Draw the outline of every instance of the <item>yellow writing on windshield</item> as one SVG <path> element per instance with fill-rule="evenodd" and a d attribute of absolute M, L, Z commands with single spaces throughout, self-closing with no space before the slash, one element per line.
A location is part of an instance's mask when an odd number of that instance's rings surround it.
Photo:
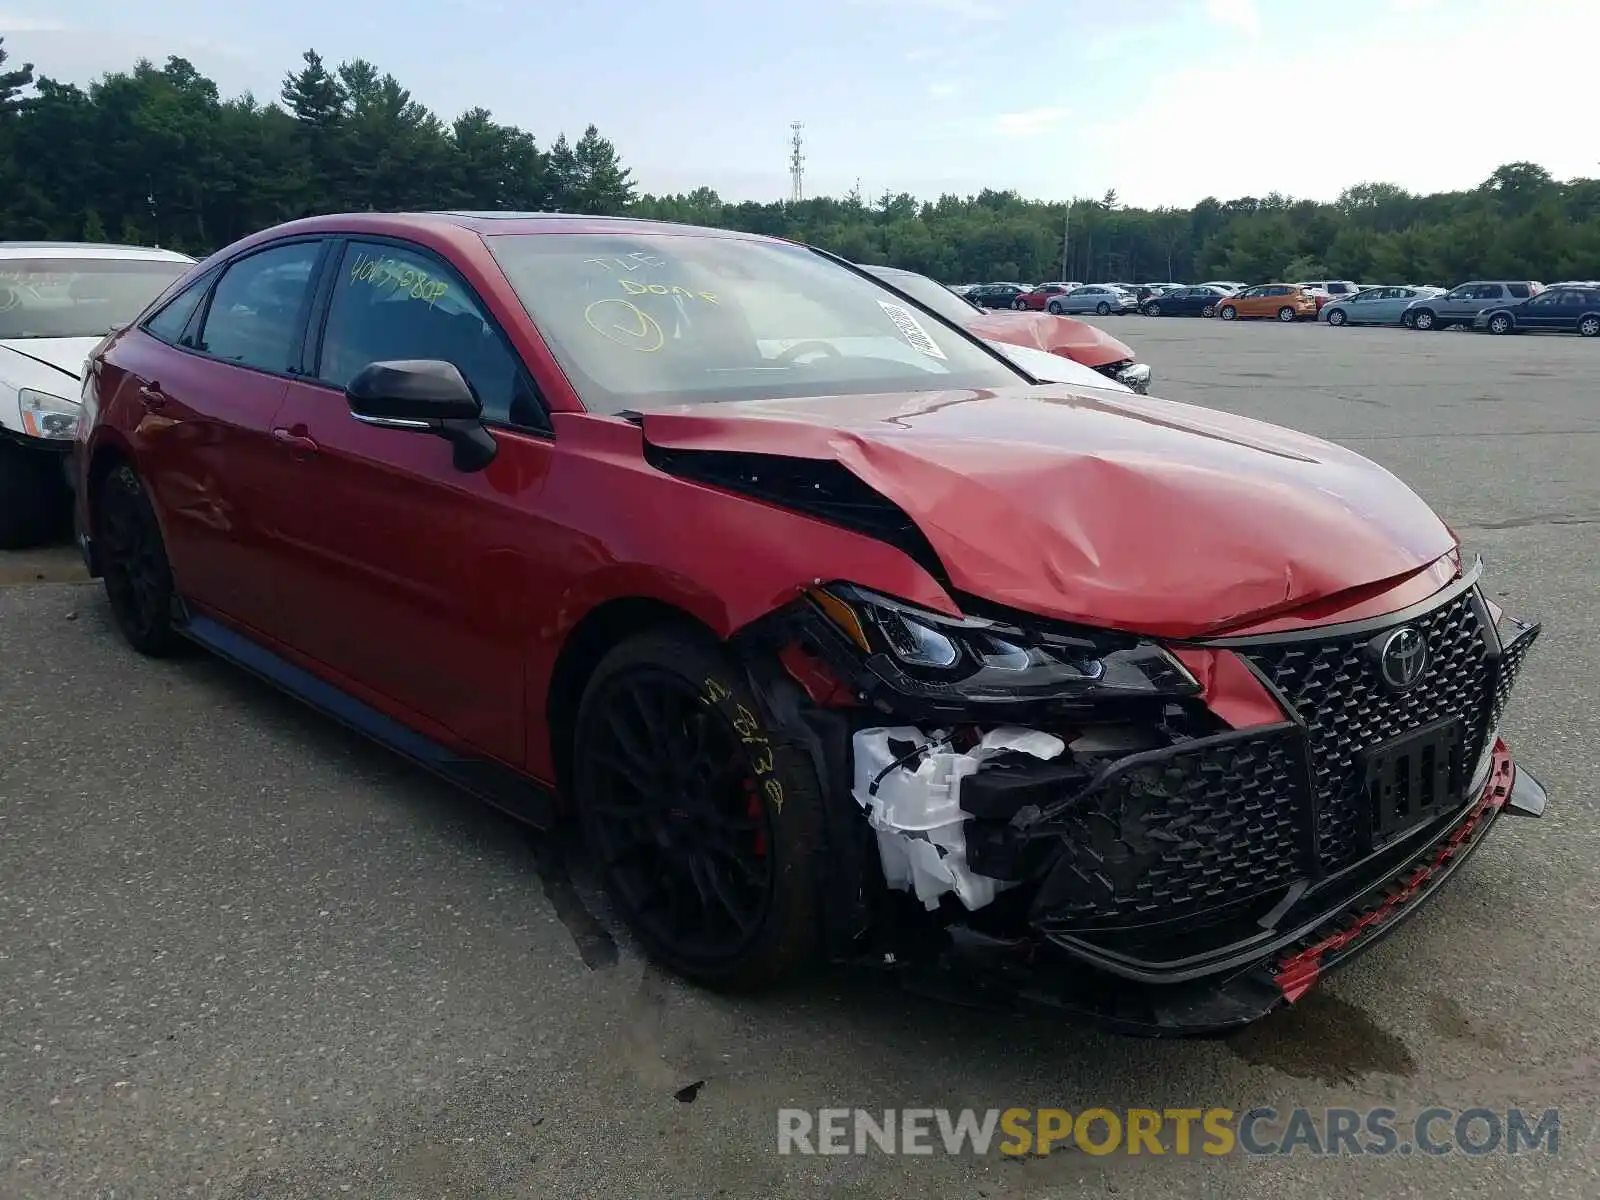
<path fill-rule="evenodd" d="M 679 296 L 689 299 L 698 299 L 711 304 L 719 304 L 715 294 L 703 291 L 697 292 L 675 285 L 671 286 L 657 283 L 645 284 L 628 279 L 619 279 L 619 283 L 625 292 L 631 295 L 651 294 L 665 296 Z"/>
<path fill-rule="evenodd" d="M 585 310 L 585 320 L 594 331 L 611 341 L 643 353 L 652 353 L 660 350 L 666 341 L 659 323 L 628 300 L 617 298 L 594 301 Z"/>
<path fill-rule="evenodd" d="M 584 262 L 594 264 L 607 271 L 613 272 L 621 270 L 634 271 L 642 267 L 666 267 L 666 262 L 658 256 L 642 251 L 636 251 L 623 256 L 595 257 L 583 260 Z"/>
<path fill-rule="evenodd" d="M 351 283 L 367 283 L 378 289 L 387 289 L 392 293 L 425 302 L 431 307 L 448 291 L 448 283 L 432 277 L 426 271 L 391 257 L 377 257 L 358 252 L 356 259 L 349 270 Z"/>

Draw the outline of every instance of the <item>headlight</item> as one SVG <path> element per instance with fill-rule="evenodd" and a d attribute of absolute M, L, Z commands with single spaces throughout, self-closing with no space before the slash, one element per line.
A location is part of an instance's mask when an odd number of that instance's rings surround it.
<path fill-rule="evenodd" d="M 1185 668 L 1159 646 L 1127 634 L 1095 630 L 1061 632 L 1023 628 L 977 617 L 953 618 L 912 606 L 850 584 L 837 583 L 811 589 L 808 596 L 820 611 L 865 657 L 867 667 L 899 690 L 928 697 L 977 702 L 1014 702 L 1023 700 L 1140 698 L 1195 695 L 1201 688 Z"/>
<path fill-rule="evenodd" d="M 1136 363 L 1119 371 L 1116 378 L 1126 386 L 1137 393 L 1147 394 L 1150 386 L 1152 375 L 1152 368 L 1146 364 Z"/>
<path fill-rule="evenodd" d="M 23 388 L 18 392 L 23 429 L 30 436 L 49 439 L 72 439 L 75 434 L 81 407 L 76 401 L 33 389 Z"/>

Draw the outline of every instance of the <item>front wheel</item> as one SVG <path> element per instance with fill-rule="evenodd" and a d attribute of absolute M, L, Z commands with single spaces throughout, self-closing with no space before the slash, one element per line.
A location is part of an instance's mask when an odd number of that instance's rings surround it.
<path fill-rule="evenodd" d="M 114 468 L 95 489 L 92 512 L 93 528 L 106 591 L 116 625 L 126 641 L 139 653 L 152 657 L 168 657 L 183 647 L 183 640 L 174 623 L 175 586 L 157 517 L 141 479 L 130 465 L 123 463 Z"/>
<path fill-rule="evenodd" d="M 1231 306 L 1223 306 L 1218 313 L 1223 321 L 1234 321 L 1237 317 L 1237 312 L 1235 308 Z"/>
<path fill-rule="evenodd" d="M 1412 318 L 1411 327 L 1420 331 L 1432 331 L 1436 325 L 1435 315 L 1429 310 L 1424 309 L 1415 313 Z"/>
<path fill-rule="evenodd" d="M 1145 315 L 1152 317 L 1159 317 L 1161 314 L 1161 308 L 1159 303 L 1155 302 L 1150 302 L 1145 306 L 1144 311 Z"/>
<path fill-rule="evenodd" d="M 1109 303 L 1102 301 L 1096 307 L 1096 313 L 1102 316 L 1109 315 L 1111 311 Z"/>
<path fill-rule="evenodd" d="M 762 988 L 795 974 L 814 960 L 819 942 L 818 884 L 823 802 L 814 769 L 802 751 L 775 736 L 741 673 L 709 636 L 686 629 L 641 634 L 616 646 L 597 667 L 580 704 L 575 730 L 573 796 L 585 834 L 612 899 L 649 955 L 675 971 L 705 984 L 730 988 Z"/>
<path fill-rule="evenodd" d="M 1578 323 L 1577 330 L 1580 335 L 1587 338 L 1600 336 L 1600 316 L 1589 315 L 1582 318 Z"/>
<path fill-rule="evenodd" d="M 1046 306 L 1050 314 L 1059 316 L 1064 314 L 1063 306 L 1059 302 L 1052 301 Z"/>
<path fill-rule="evenodd" d="M 1328 314 L 1327 319 L 1328 324 L 1334 326 L 1341 326 L 1345 324 L 1347 320 L 1346 313 L 1341 309 L 1335 309 Z"/>
<path fill-rule="evenodd" d="M 1415 314 L 1408 311 L 1402 313 L 1400 320 L 1401 325 L 1408 329 L 1415 329 Z"/>
<path fill-rule="evenodd" d="M 1499 313 L 1490 317 L 1487 324 L 1490 334 L 1505 335 L 1513 332 L 1513 322 L 1509 314 Z"/>
<path fill-rule="evenodd" d="M 1278 320 L 1286 323 L 1295 321 L 1296 313 L 1295 309 L 1289 306 L 1284 306 L 1278 310 L 1276 315 Z"/>

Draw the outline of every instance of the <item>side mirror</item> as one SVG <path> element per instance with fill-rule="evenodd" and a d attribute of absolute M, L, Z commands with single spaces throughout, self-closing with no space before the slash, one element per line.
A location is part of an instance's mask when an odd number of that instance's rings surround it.
<path fill-rule="evenodd" d="M 346 387 L 346 399 L 353 416 L 364 423 L 385 428 L 430 433 L 451 442 L 455 469 L 471 472 L 485 468 L 499 449 L 493 436 L 481 423 L 481 403 L 455 365 L 443 360 L 392 360 L 371 363 L 360 371 Z"/>

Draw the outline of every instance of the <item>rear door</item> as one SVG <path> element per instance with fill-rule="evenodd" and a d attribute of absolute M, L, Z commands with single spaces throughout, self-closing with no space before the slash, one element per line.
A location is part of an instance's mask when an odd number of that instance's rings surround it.
<path fill-rule="evenodd" d="M 338 672 L 356 690 L 400 706 L 402 717 L 432 731 L 433 725 L 514 766 L 523 762 L 525 731 L 523 654 L 544 572 L 527 557 L 526 546 L 563 546 L 558 529 L 540 536 L 536 500 L 552 463 L 550 424 L 533 382 L 486 307 L 449 265 L 430 252 L 402 242 L 352 240 L 338 248 L 339 260 L 323 287 L 321 343 L 311 349 L 311 378 L 292 384 L 275 425 L 281 432 L 286 485 L 279 517 L 284 529 L 283 618 L 290 646 Z M 487 470 L 467 473 L 454 468 L 450 443 L 431 434 L 371 426 L 352 417 L 342 389 L 370 362 L 395 359 L 443 359 L 456 364 L 478 395 L 500 448 Z"/>
<path fill-rule="evenodd" d="M 272 567 L 272 515 L 281 487 L 281 460 L 271 437 L 272 423 L 296 369 L 313 276 L 325 243 L 315 238 L 273 244 L 247 253 L 206 278 L 199 298 L 181 292 L 142 329 L 125 336 L 108 353 L 107 362 L 125 373 L 116 398 L 142 413 L 135 427 L 137 459 L 162 519 L 165 542 L 179 588 L 186 597 L 239 623 L 269 632 L 276 605 L 276 577 Z"/>

